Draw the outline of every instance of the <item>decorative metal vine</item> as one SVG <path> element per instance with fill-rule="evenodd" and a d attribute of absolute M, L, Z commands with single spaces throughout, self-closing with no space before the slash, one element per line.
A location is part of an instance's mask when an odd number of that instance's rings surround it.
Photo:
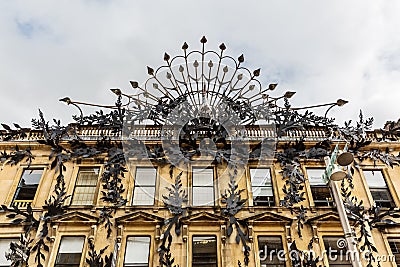
<path fill-rule="evenodd" d="M 242 243 L 243 249 L 244 258 L 244 262 L 245 266 L 249 265 L 250 246 L 246 243 L 250 242 L 248 234 L 248 224 L 245 220 L 241 220 L 236 217 L 237 215 L 244 206 L 247 200 L 241 198 L 241 194 L 245 189 L 238 189 L 238 186 L 235 180 L 237 176 L 237 169 L 233 169 L 233 174 L 229 173 L 230 175 L 229 188 L 221 195 L 222 199 L 222 203 L 227 205 L 221 209 L 221 214 L 227 218 L 227 235 L 229 238 L 232 234 L 235 227 L 236 231 L 236 235 L 235 240 L 237 244 Z M 244 228 L 245 230 L 241 229 Z"/>
<path fill-rule="evenodd" d="M 182 184 L 181 180 L 182 172 L 175 177 L 175 183 L 170 186 L 166 188 L 169 192 L 167 196 L 163 196 L 163 200 L 164 204 L 168 209 L 173 216 L 172 218 L 167 219 L 163 222 L 163 226 L 168 226 L 162 235 L 162 243 L 158 249 L 159 257 L 159 261 L 161 266 L 172 267 L 174 262 L 170 249 L 172 241 L 172 236 L 171 231 L 174 226 L 175 228 L 175 234 L 180 237 L 182 224 L 181 223 L 181 219 L 186 216 L 187 212 L 186 206 L 188 201 L 188 196 L 186 191 L 182 188 Z M 170 170 L 170 178 L 173 179 L 173 174 L 174 166 L 171 165 Z"/>
<path fill-rule="evenodd" d="M 89 267 L 111 267 L 112 259 L 113 254 L 112 253 L 108 256 L 109 255 L 105 255 L 104 260 L 103 257 L 102 257 L 108 247 L 108 246 L 105 247 L 98 252 L 95 250 L 95 246 L 92 239 L 89 238 L 88 242 L 89 248 L 88 254 L 88 258 L 86 258 L 86 263 L 87 263 Z"/>
<path fill-rule="evenodd" d="M 75 123 L 64 126 L 54 118 L 52 124 L 45 120 L 43 113 L 39 109 L 39 118 L 32 120 L 32 129 L 24 128 L 17 124 L 12 127 L 3 123 L 2 141 L 25 139 L 33 131 L 40 131 L 43 135 L 37 142 L 50 148 L 51 169 L 57 176 L 57 182 L 52 194 L 43 207 L 43 216 L 38 217 L 29 204 L 25 211 L 15 206 L 2 206 L 12 224 L 23 226 L 24 232 L 17 243 L 10 243 L 11 253 L 6 255 L 13 267 L 27 263 L 30 257 L 34 255 L 37 266 L 42 266 L 45 261 L 45 251 L 49 251 L 49 225 L 65 213 L 68 208 L 64 176 L 66 162 L 78 159 L 95 158 L 104 164 L 104 171 L 101 176 L 102 185 L 101 200 L 107 204 L 98 212 L 98 224 L 104 224 L 107 231 L 107 239 L 111 236 L 114 225 L 113 218 L 117 209 L 127 203 L 124 194 L 123 180 L 126 172 L 126 158 L 133 155 L 140 159 L 146 158 L 156 163 L 167 164 L 172 155 L 181 154 L 184 162 L 204 152 L 214 155 L 214 163 L 231 162 L 235 167 L 243 163 L 242 154 L 249 154 L 250 160 L 255 160 L 262 155 L 261 142 L 252 146 L 250 151 L 233 151 L 227 125 L 234 126 L 252 125 L 260 119 L 276 127 L 276 137 L 280 138 L 295 130 L 304 130 L 316 127 L 323 127 L 330 137 L 307 150 L 303 140 L 287 144 L 276 156 L 281 166 L 285 184 L 282 190 L 284 196 L 280 203 L 297 216 L 297 235 L 302 238 L 302 229 L 306 220 L 307 210 L 302 204 L 305 199 L 304 184 L 305 178 L 300 168 L 300 159 L 320 159 L 330 154 L 332 138 L 344 140 L 349 144 L 349 150 L 361 161 L 368 159 L 381 161 L 391 167 L 399 162 L 399 158 L 388 151 L 368 150 L 371 140 L 367 136 L 374 119 L 364 119 L 362 114 L 354 127 L 350 120 L 341 127 L 334 124 L 334 120 L 327 117 L 327 113 L 332 107 L 345 105 L 347 101 L 340 99 L 331 103 L 306 107 L 292 107 L 288 100 L 295 94 L 289 90 L 280 96 L 272 96 L 278 84 L 272 83 L 264 88 L 259 80 L 260 68 L 252 71 L 242 66 L 245 58 L 242 54 L 236 59 L 225 54 L 226 46 L 221 44 L 218 51 L 205 50 L 207 40 L 204 36 L 201 40 L 201 50 L 189 51 L 187 42 L 182 45 L 183 55 L 172 57 L 165 52 L 164 59 L 166 64 L 156 69 L 147 66 L 148 78 L 142 87 L 137 81 L 130 81 L 135 93 L 127 94 L 118 89 L 111 89 L 118 98 L 113 105 L 107 106 L 76 101 L 66 96 L 59 100 L 79 109 L 79 115 L 73 116 Z M 396 210 L 382 210 L 375 206 L 367 210 L 351 193 L 346 186 L 352 187 L 352 176 L 355 170 L 350 166 L 347 181 L 342 183 L 342 193 L 348 213 L 357 221 L 360 228 L 360 250 L 375 251 L 369 229 L 397 225 L 391 218 L 396 218 L 400 216 Z M 161 266 L 173 266 L 175 262 L 171 252 L 172 236 L 171 232 L 173 227 L 177 236 L 181 234 L 181 219 L 186 216 L 187 192 L 182 188 L 181 173 L 168 189 L 168 195 L 162 198 L 172 217 L 164 221 L 161 228 L 165 227 L 158 250 Z M 228 188 L 222 195 L 224 206 L 220 212 L 227 218 L 227 236 L 231 235 L 236 228 L 236 243 L 242 243 L 244 250 L 244 264 L 248 266 L 250 250 L 247 223 L 236 217 L 246 203 L 236 182 L 237 169 L 233 169 Z M 132 131 L 138 124 L 148 122 L 165 127 L 163 145 L 147 145 L 131 136 Z M 0 163 L 14 165 L 24 161 L 30 165 L 34 159 L 30 146 L 22 149 L 16 145 L 13 150 L 0 152 Z M 110 266 L 111 256 L 104 256 L 105 248 L 96 253 L 93 242 L 89 240 L 89 250 L 86 262 L 90 266 Z M 110 131 L 112 135 L 104 134 L 98 137 L 95 145 L 89 145 L 77 135 L 78 130 L 88 126 L 96 128 L 103 132 Z M 388 122 L 375 141 L 395 140 L 400 137 L 399 122 Z M 216 151 L 201 151 L 199 144 L 205 138 L 210 139 L 218 147 Z M 103 109 L 86 116 L 82 112 L 81 106 L 96 106 Z M 169 137 L 168 127 L 178 125 L 180 133 L 176 141 Z M 295 263 L 304 266 L 316 266 L 318 259 L 311 255 L 308 260 Z M 328 108 L 323 116 L 314 115 L 310 109 L 323 106 Z M 121 140 L 126 138 L 131 142 L 127 149 Z M 169 174 L 173 179 L 173 163 Z M 298 250 L 294 241 L 292 250 Z M 370 264 L 375 259 L 371 253 Z M 357 160 L 353 166 L 358 166 Z"/>

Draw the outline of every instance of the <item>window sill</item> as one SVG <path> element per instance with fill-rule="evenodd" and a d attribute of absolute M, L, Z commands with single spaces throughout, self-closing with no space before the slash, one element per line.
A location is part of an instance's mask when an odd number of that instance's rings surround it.
<path fill-rule="evenodd" d="M 94 205 L 92 204 L 90 205 L 70 205 L 69 208 L 76 209 L 80 209 L 84 208 L 85 209 L 89 209 L 89 208 L 91 209 L 97 206 Z"/>

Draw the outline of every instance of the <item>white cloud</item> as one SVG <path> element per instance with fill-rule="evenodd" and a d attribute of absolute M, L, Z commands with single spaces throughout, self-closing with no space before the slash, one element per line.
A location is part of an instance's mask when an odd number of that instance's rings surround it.
<path fill-rule="evenodd" d="M 329 113 L 340 121 L 357 118 L 359 109 L 363 109 L 365 114 L 376 118 L 375 127 L 381 127 L 386 120 L 397 120 L 400 116 L 400 105 L 396 104 L 400 94 L 400 34 L 399 3 L 395 1 L 236 1 L 126 1 L 4 1 L 0 3 L 0 79 L 1 83 L 0 122 L 20 122 L 27 125 L 39 106 L 49 117 L 57 117 L 66 120 L 76 111 L 58 102 L 59 97 L 69 96 L 74 99 L 103 103 L 113 102 L 113 96 L 107 89 L 119 87 L 129 91 L 129 79 L 143 82 L 146 78 L 146 65 L 156 67 L 162 64 L 164 50 L 173 55 L 181 52 L 180 47 L 185 40 L 195 49 L 200 47 L 199 40 L 203 34 L 207 36 L 209 49 L 217 49 L 220 42 L 225 42 L 228 53 L 235 57 L 244 52 L 247 66 L 252 69 L 262 67 L 261 80 L 265 83 L 279 81 L 279 91 L 297 90 L 293 105 L 307 105 L 334 101 L 341 97 L 351 102 L 340 109 L 334 109 Z"/>

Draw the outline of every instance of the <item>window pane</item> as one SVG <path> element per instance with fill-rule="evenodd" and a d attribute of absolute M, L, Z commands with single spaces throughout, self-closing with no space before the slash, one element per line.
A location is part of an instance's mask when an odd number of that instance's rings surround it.
<path fill-rule="evenodd" d="M 270 168 L 261 168 L 255 169 L 250 169 L 250 175 L 252 187 L 253 199 L 253 206 L 274 206 L 275 204 L 273 193 L 273 188 L 271 179 Z"/>
<path fill-rule="evenodd" d="M 98 179 L 99 173 L 99 168 L 95 168 L 91 167 L 91 168 L 86 167 L 84 168 L 80 168 L 79 170 L 71 204 L 74 205 L 89 205 L 93 204 L 94 199 L 97 186 Z"/>
<path fill-rule="evenodd" d="M 135 186 L 133 194 L 133 198 L 132 203 L 134 205 L 154 205 L 155 189 L 156 177 L 157 173 L 157 169 L 150 167 L 137 167 L 136 169 Z"/>
<path fill-rule="evenodd" d="M 323 237 L 324 244 L 329 264 L 330 267 L 341 266 L 346 266 L 351 267 L 352 265 L 350 260 L 351 258 L 351 254 L 347 255 L 347 249 L 346 247 L 342 248 L 342 246 L 339 246 L 340 240 L 344 238 L 342 237 Z"/>
<path fill-rule="evenodd" d="M 57 267 L 68 266 L 74 266 L 79 267 L 80 265 L 81 255 L 83 247 L 84 241 L 84 237 L 62 237 L 61 242 L 57 256 L 55 266 Z"/>
<path fill-rule="evenodd" d="M 73 266 L 79 267 L 80 265 L 81 253 L 60 253 L 57 255 L 56 262 L 56 267 Z"/>
<path fill-rule="evenodd" d="M 192 266 L 194 267 L 199 266 L 216 267 L 217 265 L 217 246 L 216 239 L 215 237 L 207 236 L 197 236 L 193 237 L 193 249 Z"/>
<path fill-rule="evenodd" d="M 61 241 L 61 244 L 59 249 L 59 253 L 65 253 L 70 252 L 75 253 L 82 252 L 83 245 L 84 241 L 84 237 L 63 237 Z"/>
<path fill-rule="evenodd" d="M 256 206 L 266 206 L 270 207 L 275 206 L 275 201 L 274 197 L 270 196 L 258 196 L 253 199 L 253 205 Z"/>
<path fill-rule="evenodd" d="M 253 198 L 256 198 L 258 196 L 273 196 L 273 188 L 271 187 L 253 187 Z"/>
<path fill-rule="evenodd" d="M 213 187 L 193 187 L 193 205 L 196 206 L 213 206 L 214 204 L 214 192 Z"/>
<path fill-rule="evenodd" d="M 150 241 L 150 237 L 128 237 L 127 239 L 126 250 L 125 255 L 124 266 L 148 266 L 149 258 Z"/>
<path fill-rule="evenodd" d="M 99 175 L 99 168 L 80 168 L 79 171 L 76 183 L 76 185 L 83 186 L 96 186 L 97 184 L 98 179 Z"/>
<path fill-rule="evenodd" d="M 25 170 L 24 170 L 17 189 L 15 195 L 14 200 L 33 200 L 35 196 L 41 177 L 43 173 L 43 169 L 37 169 L 29 170 L 31 169 L 27 169 Z"/>
<path fill-rule="evenodd" d="M 23 186 L 25 187 L 18 188 L 17 191 L 16 195 L 15 200 L 33 200 L 35 196 L 37 190 L 37 186 Z"/>
<path fill-rule="evenodd" d="M 72 205 L 92 205 L 93 203 L 96 190 L 96 187 L 76 187 L 74 193 L 72 203 Z"/>
<path fill-rule="evenodd" d="M 398 267 L 399 265 L 400 267 L 400 239 L 388 239 L 389 244 L 391 249 L 392 254 L 395 256 L 395 261 Z"/>
<path fill-rule="evenodd" d="M 370 188 L 377 187 L 387 187 L 386 183 L 381 171 L 379 170 L 373 170 L 375 171 L 369 170 L 363 170 L 364 175 L 368 185 Z"/>
<path fill-rule="evenodd" d="M 333 201 L 330 190 L 328 187 L 329 186 L 311 186 L 311 190 L 315 206 L 333 206 Z"/>
<path fill-rule="evenodd" d="M 387 189 L 371 189 L 371 193 L 375 201 L 391 201 L 391 197 L 390 194 Z"/>
<path fill-rule="evenodd" d="M 267 266 L 285 266 L 284 256 L 285 258 L 285 256 L 281 237 L 277 236 L 261 236 L 259 237 L 258 238 L 258 248 L 260 252 L 260 266 L 264 267 Z"/>
<path fill-rule="evenodd" d="M 132 204 L 135 205 L 154 205 L 154 199 L 155 191 L 155 187 L 147 187 L 135 186 Z"/>
<path fill-rule="evenodd" d="M 151 167 L 147 168 L 143 167 L 138 167 L 136 168 L 135 185 L 148 186 L 154 186 L 155 184 L 157 171 L 156 169 Z"/>
<path fill-rule="evenodd" d="M 382 171 L 378 170 L 363 170 L 364 175 L 367 183 L 370 189 L 371 195 L 377 206 L 391 208 L 389 207 L 394 207 L 394 204 L 391 195 L 384 178 L 383 175 Z"/>
<path fill-rule="evenodd" d="M 325 169 L 319 168 L 307 168 L 307 174 L 310 185 L 314 203 L 315 206 L 331 206 L 333 205 L 333 201 L 330 190 L 328 186 L 324 181 L 322 177 L 325 171 Z"/>
<path fill-rule="evenodd" d="M 307 174 L 310 185 L 325 185 L 327 184 L 323 181 L 322 177 L 325 171 L 324 169 L 317 169 L 307 168 Z"/>
<path fill-rule="evenodd" d="M 385 189 L 370 189 L 371 193 L 372 196 L 377 206 L 382 207 L 391 208 L 389 207 L 394 207 L 394 203 L 393 203 L 391 195 L 389 191 L 390 190 L 383 188 Z"/>
<path fill-rule="evenodd" d="M 211 186 L 213 185 L 214 177 L 214 170 L 212 169 L 207 169 L 193 168 L 192 171 L 193 186 Z"/>
<path fill-rule="evenodd" d="M 21 185 L 38 185 L 40 181 L 43 171 L 42 169 L 37 169 L 29 170 L 31 169 L 27 169 L 25 170 L 24 171 L 21 180 Z"/>
<path fill-rule="evenodd" d="M 271 180 L 270 169 L 268 168 L 259 168 L 257 169 L 250 169 L 250 174 L 252 186 L 270 186 L 272 185 Z"/>
<path fill-rule="evenodd" d="M 10 266 L 11 262 L 6 259 L 5 254 L 6 252 L 10 252 L 9 247 L 10 249 L 10 243 L 13 242 L 18 242 L 18 239 L 0 239 L 0 266 Z"/>

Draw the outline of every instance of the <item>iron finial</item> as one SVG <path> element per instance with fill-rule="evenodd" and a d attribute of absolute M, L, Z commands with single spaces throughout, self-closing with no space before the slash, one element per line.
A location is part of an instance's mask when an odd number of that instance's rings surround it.
<path fill-rule="evenodd" d="M 342 106 L 348 103 L 348 101 L 342 99 L 338 99 L 336 103 L 337 106 Z"/>
<path fill-rule="evenodd" d="M 269 84 L 269 85 L 268 89 L 272 91 L 273 90 L 277 87 L 277 84 L 275 83 L 273 84 Z"/>
<path fill-rule="evenodd" d="M 170 57 L 166 52 L 164 55 L 164 60 L 167 61 L 171 58 Z"/>
<path fill-rule="evenodd" d="M 254 69 L 253 74 L 256 78 L 257 77 L 260 75 L 260 68 L 255 70 Z"/>
<path fill-rule="evenodd" d="M 154 69 L 150 68 L 152 67 L 147 66 L 147 70 L 149 75 L 154 75 Z"/>
<path fill-rule="evenodd" d="M 132 87 L 134 88 L 138 88 L 138 86 L 139 86 L 137 81 L 130 81 Z"/>

